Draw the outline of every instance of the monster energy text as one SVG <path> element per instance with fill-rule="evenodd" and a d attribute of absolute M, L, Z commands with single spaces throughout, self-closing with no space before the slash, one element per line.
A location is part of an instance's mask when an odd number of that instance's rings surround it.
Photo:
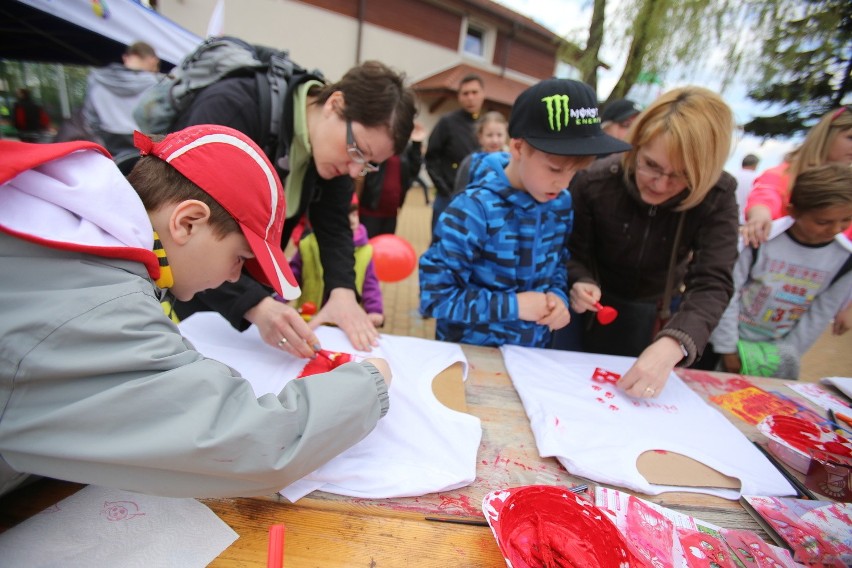
<path fill-rule="evenodd" d="M 573 119 L 576 125 L 586 125 L 599 123 L 598 109 L 594 107 L 588 108 L 571 109 L 569 103 L 570 99 L 568 95 L 552 95 L 541 99 L 546 105 L 548 114 L 549 128 L 555 131 L 560 131 L 563 126 L 568 126 L 570 119 Z"/>

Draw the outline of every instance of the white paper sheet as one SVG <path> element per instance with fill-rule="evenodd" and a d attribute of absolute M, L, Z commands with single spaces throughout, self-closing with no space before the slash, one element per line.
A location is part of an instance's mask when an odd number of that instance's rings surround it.
<path fill-rule="evenodd" d="M 87 568 L 108 567 L 134 568 L 157 568 L 162 567 L 189 568 L 206 566 L 237 539 L 238 535 L 206 506 L 196 500 L 152 496 L 96 486 L 88 486 L 0 535 L 0 564 L 5 568 L 74 567 Z"/>

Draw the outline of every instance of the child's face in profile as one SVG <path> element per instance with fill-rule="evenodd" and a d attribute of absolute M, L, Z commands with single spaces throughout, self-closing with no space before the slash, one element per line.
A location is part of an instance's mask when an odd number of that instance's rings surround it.
<path fill-rule="evenodd" d="M 790 215 L 796 220 L 790 231 L 797 240 L 804 244 L 816 245 L 830 242 L 837 234 L 845 231 L 852 223 L 852 205 L 835 205 L 799 213 L 791 206 Z"/>
<path fill-rule="evenodd" d="M 505 147 L 508 140 L 508 130 L 506 124 L 494 121 L 490 121 L 484 124 L 478 136 L 478 141 L 483 151 L 491 153 L 492 152 L 502 151 Z"/>
<path fill-rule="evenodd" d="M 178 300 L 188 301 L 198 292 L 218 287 L 226 281 L 235 282 L 240 277 L 245 261 L 255 257 L 241 231 L 231 232 L 223 238 L 212 232 L 208 223 L 197 228 L 198 232 L 178 245 L 167 248 L 168 259 L 174 276 L 174 284 L 170 290 Z"/>
<path fill-rule="evenodd" d="M 537 201 L 542 203 L 555 199 L 568 185 L 577 172 L 587 167 L 594 161 L 594 157 L 563 156 L 545 153 L 534 148 L 524 141 L 513 139 L 510 143 L 515 170 L 522 186 L 516 188 L 525 190 Z"/>

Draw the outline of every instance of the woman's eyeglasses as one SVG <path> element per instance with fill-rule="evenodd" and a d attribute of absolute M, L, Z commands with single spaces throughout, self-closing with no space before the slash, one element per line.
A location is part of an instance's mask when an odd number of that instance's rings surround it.
<path fill-rule="evenodd" d="M 637 155 L 637 170 L 647 177 L 652 181 L 662 178 L 675 184 L 687 186 L 688 182 L 684 175 L 677 172 L 667 173 L 659 166 L 653 163 L 649 163 L 645 157 Z"/>
<path fill-rule="evenodd" d="M 360 174 L 362 177 L 372 172 L 376 172 L 379 170 L 379 166 L 368 161 L 361 150 L 358 148 L 354 138 L 351 120 L 346 120 L 347 136 L 347 153 L 352 161 L 363 166 L 362 170 Z"/>

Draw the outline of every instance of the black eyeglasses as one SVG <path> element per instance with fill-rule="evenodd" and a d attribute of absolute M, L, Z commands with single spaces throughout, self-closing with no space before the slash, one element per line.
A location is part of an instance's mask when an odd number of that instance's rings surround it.
<path fill-rule="evenodd" d="M 347 136 L 347 152 L 351 160 L 363 166 L 362 170 L 360 174 L 362 177 L 372 172 L 376 172 L 379 170 L 379 166 L 368 161 L 361 150 L 358 147 L 354 139 L 351 120 L 346 120 Z"/>
<path fill-rule="evenodd" d="M 685 176 L 681 173 L 676 172 L 666 173 L 660 166 L 650 163 L 644 156 L 638 155 L 636 165 L 639 172 L 648 177 L 651 181 L 655 181 L 661 178 L 676 184 L 688 186 L 688 182 Z"/>

